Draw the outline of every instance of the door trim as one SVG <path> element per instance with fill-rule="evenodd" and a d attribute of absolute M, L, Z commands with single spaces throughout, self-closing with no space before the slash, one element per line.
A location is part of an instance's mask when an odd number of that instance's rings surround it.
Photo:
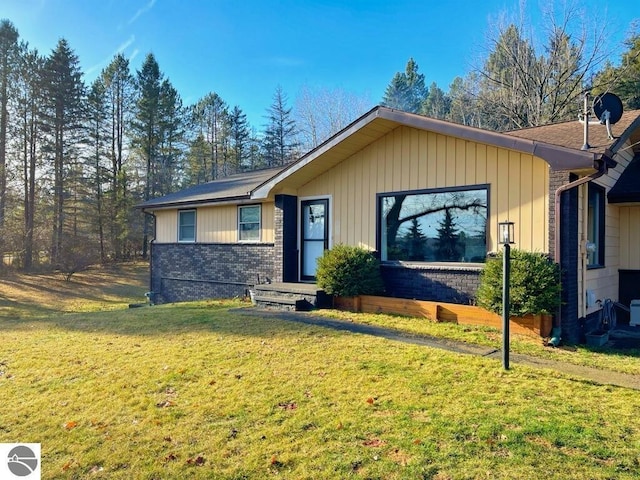
<path fill-rule="evenodd" d="M 326 201 L 325 223 L 326 221 L 325 230 L 325 249 L 331 248 L 332 244 L 332 215 L 331 211 L 332 205 L 332 197 L 329 195 L 325 195 L 321 196 L 299 197 L 298 202 L 298 248 L 299 256 L 298 260 L 299 282 L 315 282 L 315 277 L 307 276 L 303 275 L 304 267 L 304 247 L 303 236 L 304 222 L 302 217 L 303 211 L 303 207 L 305 203 L 311 203 L 317 201 Z"/>

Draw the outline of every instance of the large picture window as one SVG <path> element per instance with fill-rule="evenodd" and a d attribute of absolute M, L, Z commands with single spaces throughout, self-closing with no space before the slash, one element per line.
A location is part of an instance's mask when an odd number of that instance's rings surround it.
<path fill-rule="evenodd" d="M 260 242 L 261 216 L 261 205 L 251 205 L 249 206 L 242 206 L 238 207 L 238 238 L 240 242 Z"/>
<path fill-rule="evenodd" d="M 605 231 L 605 193 L 604 188 L 592 183 L 588 183 L 588 190 L 587 234 L 588 247 L 587 250 L 588 268 L 604 267 L 605 263 L 604 247 Z"/>
<path fill-rule="evenodd" d="M 450 189 L 441 189 L 383 194 L 378 194 L 379 246 L 382 261 L 457 262 L 477 263 L 486 261 L 486 230 L 488 206 L 488 185 Z"/>
<path fill-rule="evenodd" d="M 195 242 L 196 238 L 196 210 L 183 210 L 178 212 L 178 242 Z"/>

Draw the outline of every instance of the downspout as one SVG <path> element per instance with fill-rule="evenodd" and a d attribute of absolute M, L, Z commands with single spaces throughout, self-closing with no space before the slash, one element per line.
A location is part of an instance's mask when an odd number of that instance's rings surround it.
<path fill-rule="evenodd" d="M 147 297 L 150 304 L 153 305 L 155 304 L 155 299 L 157 292 L 152 291 L 153 283 L 153 255 L 152 248 L 150 248 L 149 253 L 149 291 L 145 295 Z M 154 212 L 152 211 L 150 212 L 143 210 L 143 213 L 152 217 L 153 219 L 153 238 L 151 241 L 151 245 L 155 242 L 157 230 L 157 220 Z"/>
<path fill-rule="evenodd" d="M 602 176 L 607 173 L 609 166 L 615 166 L 615 162 L 608 163 L 612 161 L 607 150 L 600 161 L 596 161 L 597 167 L 597 171 L 592 174 L 561 186 L 555 191 L 554 204 L 554 210 L 555 214 L 554 223 L 554 259 L 557 264 L 561 266 L 561 241 L 560 243 L 561 232 L 560 211 L 561 197 L 562 193 L 592 181 Z M 561 307 L 559 307 L 555 318 L 550 340 L 548 344 L 555 347 L 559 345 L 561 338 L 561 330 L 562 320 Z"/>

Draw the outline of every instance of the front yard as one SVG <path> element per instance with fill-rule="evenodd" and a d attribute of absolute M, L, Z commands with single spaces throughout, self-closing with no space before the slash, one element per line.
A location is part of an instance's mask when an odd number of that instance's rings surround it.
<path fill-rule="evenodd" d="M 637 478 L 640 467 L 640 418 L 636 391 L 575 381 L 556 373 L 519 366 L 506 373 L 495 360 L 465 356 L 349 333 L 233 313 L 236 303 L 205 302 L 89 313 L 4 316 L 0 318 L 0 442 L 41 442 L 43 479 L 57 478 L 253 478 L 330 479 L 341 478 L 456 479 L 469 478 L 574 479 Z M 480 333 L 458 328 L 461 335 L 485 335 Z M 390 322 L 391 316 L 369 321 Z M 451 324 L 435 328 L 456 329 Z"/>

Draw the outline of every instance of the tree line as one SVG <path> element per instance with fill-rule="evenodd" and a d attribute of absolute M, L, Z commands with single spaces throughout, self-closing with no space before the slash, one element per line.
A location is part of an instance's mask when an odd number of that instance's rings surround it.
<path fill-rule="evenodd" d="M 497 131 L 505 131 L 542 125 L 577 118 L 582 111 L 585 91 L 590 91 L 592 96 L 611 91 L 620 97 L 626 109 L 640 109 L 640 36 L 637 32 L 637 25 L 632 25 L 620 64 L 615 66 L 607 49 L 608 32 L 605 24 L 589 27 L 582 20 L 583 16 L 576 10 L 567 9 L 558 16 L 555 12 L 546 12 L 536 30 L 543 36 L 532 34 L 525 17 L 518 23 L 496 23 L 488 40 L 489 50 L 466 76 L 455 78 L 446 93 L 435 82 L 428 86 L 413 57 L 409 59 L 404 72 L 397 72 L 385 90 L 382 105 L 466 125 Z"/>
<path fill-rule="evenodd" d="M 372 107 L 368 100 L 342 90 L 303 87 L 292 108 L 282 88 L 276 88 L 261 131 L 250 125 L 241 107 L 228 105 L 217 93 L 211 91 L 192 105 L 184 105 L 179 93 L 161 70 L 154 54 L 148 54 L 138 71 L 132 71 L 128 58 L 118 53 L 90 85 L 85 84 L 77 55 L 63 38 L 47 56 L 29 47 L 10 20 L 0 20 L 0 245 L 1 269 L 7 262 L 28 271 L 38 267 L 72 270 L 85 264 L 145 257 L 152 230 L 151 220 L 132 206 L 140 202 L 187 187 L 244 171 L 288 164 L 335 133 Z M 613 65 L 603 53 L 604 38 L 598 36 L 575 36 L 570 31 L 571 15 L 560 23 L 550 22 L 546 40 L 537 49 L 521 25 L 510 23 L 498 29 L 482 62 L 464 77 L 455 78 L 447 93 L 433 83 L 428 87 L 413 58 L 392 78 L 381 101 L 383 105 L 463 124 L 501 131 L 575 118 L 586 84 L 596 92 L 613 91 L 621 96 L 626 108 L 640 108 L 640 35 L 631 35 L 619 66 Z"/>
<path fill-rule="evenodd" d="M 309 99 L 299 105 L 313 129 L 299 130 L 285 93 L 278 87 L 266 115 L 267 123 L 260 134 L 248 124 L 246 115 L 239 106 L 229 106 L 216 92 L 209 93 L 192 105 L 185 106 L 178 92 L 161 70 L 153 54 L 148 54 L 139 70 L 133 72 L 125 55 L 117 54 L 89 86 L 84 83 L 78 57 L 65 39 L 61 39 L 49 55 L 42 55 L 22 40 L 11 20 L 0 20 L 0 259 L 0 268 L 9 262 L 28 271 L 40 264 L 68 270 L 93 262 L 118 261 L 146 255 L 152 226 L 149 219 L 132 207 L 137 203 L 190 186 L 248 170 L 285 165 L 299 156 L 301 150 L 328 133 L 316 121 L 319 114 L 308 106 Z"/>

